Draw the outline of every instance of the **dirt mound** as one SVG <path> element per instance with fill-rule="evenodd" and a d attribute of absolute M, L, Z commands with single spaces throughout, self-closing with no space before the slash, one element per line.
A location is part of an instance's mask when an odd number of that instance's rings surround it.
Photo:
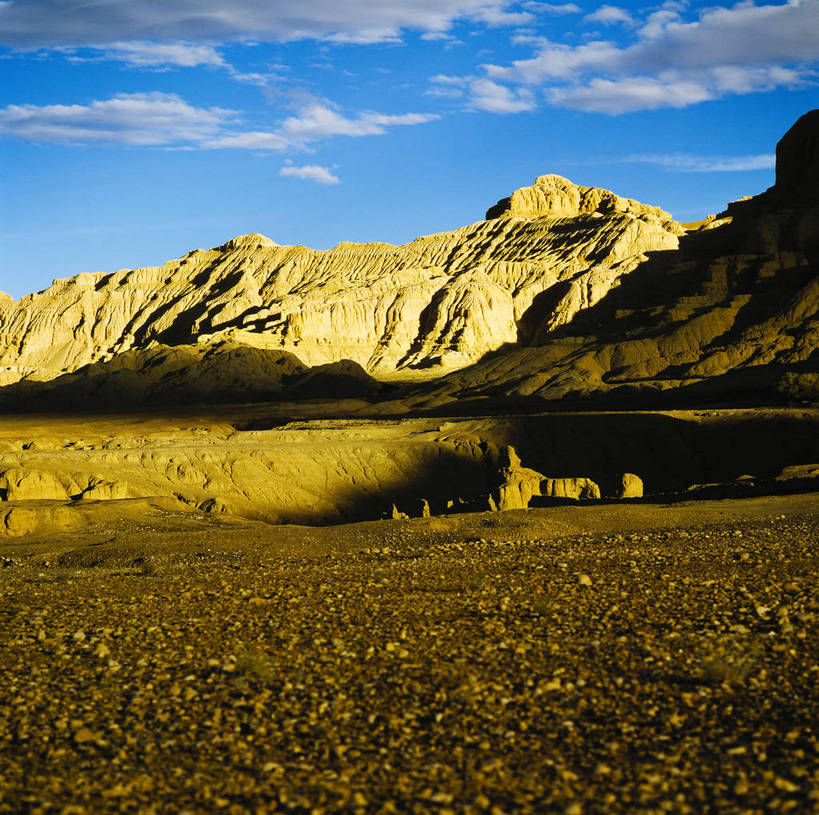
<path fill-rule="evenodd" d="M 145 350 L 131 350 L 104 362 L 93 363 L 74 372 L 45 382 L 27 380 L 0 388 L 0 405 L 15 410 L 25 407 L 49 411 L 56 403 L 62 408 L 117 408 L 151 405 L 193 404 L 201 402 L 257 401 L 268 399 L 336 399 L 373 396 L 383 387 L 357 364 L 348 360 L 310 368 L 289 352 L 257 348 L 230 342 L 169 347 L 157 344 Z"/>

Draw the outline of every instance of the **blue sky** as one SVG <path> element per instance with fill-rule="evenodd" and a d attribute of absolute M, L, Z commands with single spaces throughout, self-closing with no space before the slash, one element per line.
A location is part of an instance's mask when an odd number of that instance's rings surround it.
<path fill-rule="evenodd" d="M 819 105 L 819 0 L 719 5 L 670 1 L 658 5 L 485 0 L 154 0 L 0 0 L 0 289 L 15 297 L 44 288 L 56 277 L 158 264 L 195 248 L 216 246 L 238 234 L 259 231 L 280 243 L 329 248 L 341 240 L 406 242 L 416 236 L 475 222 L 498 199 L 550 172 L 663 207 L 681 221 L 697 220 L 739 196 L 756 193 L 772 185 L 774 144 L 799 115 Z"/>

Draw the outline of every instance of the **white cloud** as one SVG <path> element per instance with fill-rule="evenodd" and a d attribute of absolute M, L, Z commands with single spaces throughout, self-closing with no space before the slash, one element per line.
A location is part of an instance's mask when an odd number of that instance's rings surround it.
<path fill-rule="evenodd" d="M 617 114 L 645 110 L 652 110 L 669 107 L 680 108 L 715 98 L 712 92 L 698 82 L 681 80 L 664 80 L 651 77 L 627 77 L 616 80 L 595 78 L 586 85 L 552 88 L 547 91 L 547 99 L 554 105 L 591 112 Z"/>
<path fill-rule="evenodd" d="M 279 131 L 289 144 L 300 145 L 339 135 L 355 137 L 384 134 L 389 127 L 422 124 L 440 118 L 436 115 L 411 113 L 398 115 L 388 115 L 372 112 L 365 112 L 353 118 L 345 116 L 327 104 L 319 101 L 310 101 L 303 105 L 296 116 L 288 117 L 281 126 Z"/>
<path fill-rule="evenodd" d="M 492 25 L 518 25 L 532 19 L 530 12 L 510 11 L 511 0 L 332 0 L 231 0 L 187 0 L 175 2 L 164 0 L 106 0 L 100 3 L 81 0 L 12 0 L 0 4 L 0 43 L 15 48 L 96 45 L 127 41 L 155 41 L 182 40 L 187 42 L 264 41 L 290 41 L 308 39 L 363 43 L 396 41 L 404 30 L 447 31 L 456 20 L 467 20 Z"/>
<path fill-rule="evenodd" d="M 718 99 L 727 95 L 769 91 L 779 87 L 797 87 L 805 81 L 797 72 L 780 67 L 762 68 L 743 68 L 732 66 L 719 66 L 707 72 L 681 71 L 667 71 L 656 77 L 642 76 L 630 76 L 613 79 L 594 78 L 584 85 L 578 84 L 548 88 L 545 93 L 549 101 L 554 105 L 591 112 L 598 112 L 614 115 L 631 112 L 667 108 L 681 108 L 702 102 Z"/>
<path fill-rule="evenodd" d="M 551 42 L 545 37 L 533 34 L 523 33 L 514 35 L 511 39 L 511 43 L 514 45 L 520 45 L 540 47 L 547 47 Z"/>
<path fill-rule="evenodd" d="M 537 12 L 542 11 L 547 13 L 560 15 L 567 14 L 576 14 L 582 11 L 581 7 L 573 3 L 557 4 L 553 4 L 545 2 L 537 2 L 534 0 L 531 2 L 525 2 L 520 5 L 530 11 Z"/>
<path fill-rule="evenodd" d="M 673 3 L 649 14 L 635 32 L 636 41 L 626 46 L 607 41 L 595 41 L 577 46 L 549 42 L 539 43 L 536 56 L 507 66 L 485 65 L 486 77 L 496 83 L 546 86 L 546 98 L 554 105 L 612 114 L 665 107 L 680 107 L 729 95 L 767 91 L 779 87 L 792 87 L 817 80 L 816 64 L 819 59 L 819 0 L 790 0 L 786 4 L 758 6 L 746 1 L 730 8 L 712 7 L 700 11 L 696 19 L 687 23 L 681 18 L 682 4 Z M 603 6 L 586 19 L 615 22 L 622 17 L 617 6 Z"/>
<path fill-rule="evenodd" d="M 621 160 L 626 163 L 644 163 L 657 165 L 672 170 L 683 172 L 726 172 L 768 170 L 775 169 L 775 154 L 763 154 L 729 157 L 701 156 L 675 153 L 673 154 L 650 154 L 626 156 Z"/>
<path fill-rule="evenodd" d="M 679 20 L 680 16 L 678 12 L 670 9 L 661 9 L 649 15 L 640 30 L 640 36 L 648 39 L 662 36 L 667 25 L 672 22 Z"/>
<path fill-rule="evenodd" d="M 411 113 L 394 115 L 367 111 L 352 117 L 345 116 L 328 103 L 311 99 L 301 100 L 297 106 L 297 114 L 286 118 L 278 127 L 270 130 L 241 130 L 237 112 L 218 108 L 205 108 L 192 106 L 177 95 L 154 92 L 141 94 L 120 94 L 110 99 L 94 101 L 86 105 L 11 105 L 0 109 L 0 135 L 41 142 L 69 144 L 95 143 L 215 149 L 240 149 L 264 151 L 283 151 L 289 149 L 302 149 L 317 141 L 336 136 L 358 137 L 384 134 L 392 127 L 418 125 L 437 119 L 438 115 Z"/>
<path fill-rule="evenodd" d="M 633 45 L 622 48 L 610 42 L 598 41 L 579 46 L 553 45 L 529 60 L 517 61 L 507 68 L 492 66 L 490 73 L 494 78 L 523 82 L 540 82 L 582 72 L 648 73 L 671 69 L 708 69 L 718 66 L 758 66 L 816 61 L 819 57 L 819 41 L 818 30 L 819 0 L 793 0 L 789 4 L 778 6 L 738 6 L 731 9 L 711 9 L 703 12 L 697 22 L 684 23 L 673 20 L 661 24 L 655 19 L 648 38 L 639 31 L 640 39 Z"/>
<path fill-rule="evenodd" d="M 0 109 L 0 135 L 41 142 L 75 144 L 80 143 L 113 143 L 144 146 L 166 146 L 201 142 L 217 133 L 235 118 L 234 112 L 219 108 L 204 108 L 192 106 L 175 94 L 153 93 L 120 94 L 110 99 L 94 101 L 87 105 L 11 105 Z"/>
<path fill-rule="evenodd" d="M 464 45 L 463 41 L 452 35 L 444 32 L 428 32 L 421 35 L 421 40 L 431 42 L 439 41 L 446 43 L 446 48 L 448 49 L 457 45 Z"/>
<path fill-rule="evenodd" d="M 504 10 L 503 5 L 509 4 L 492 4 L 478 10 L 470 16 L 474 19 L 484 23 L 491 27 L 502 26 L 511 26 L 524 25 L 533 22 L 535 18 L 530 12 L 511 12 Z"/>
<path fill-rule="evenodd" d="M 307 97 L 296 104 L 297 114 L 287 117 L 275 130 L 228 132 L 204 141 L 201 146 L 208 149 L 245 149 L 265 151 L 283 151 L 289 149 L 303 149 L 316 142 L 336 136 L 358 137 L 384 135 L 390 127 L 419 125 L 438 119 L 438 115 L 411 113 L 394 115 L 374 112 L 364 112 L 352 117 L 344 115 L 328 102 Z"/>
<path fill-rule="evenodd" d="M 243 72 L 238 71 L 232 66 L 227 66 L 230 76 L 237 81 L 262 87 L 266 87 L 279 78 L 279 74 L 273 73 Z"/>
<path fill-rule="evenodd" d="M 305 165 L 300 167 L 287 165 L 279 170 L 279 176 L 292 177 L 311 180 L 317 183 L 327 185 L 334 185 L 340 183 L 340 179 L 327 168 L 319 165 Z"/>
<path fill-rule="evenodd" d="M 248 131 L 225 135 L 204 141 L 201 146 L 210 149 L 243 149 L 263 151 L 283 151 L 291 145 L 282 135 L 274 132 Z"/>
<path fill-rule="evenodd" d="M 583 17 L 583 22 L 597 22 L 605 25 L 624 24 L 629 25 L 633 23 L 633 19 L 630 13 L 624 9 L 620 7 L 608 5 L 603 5 L 596 11 Z"/>
<path fill-rule="evenodd" d="M 430 77 L 430 81 L 437 84 L 460 86 L 466 85 L 469 81 L 468 77 L 464 77 L 440 74 Z"/>
<path fill-rule="evenodd" d="M 721 95 L 729 93 L 738 94 L 745 94 L 757 91 L 769 91 L 781 86 L 788 86 L 795 87 L 802 83 L 802 78 L 797 71 L 778 66 L 756 68 L 732 66 L 717 66 L 710 71 L 714 86 Z"/>
<path fill-rule="evenodd" d="M 458 99 L 463 98 L 465 94 L 462 89 L 454 87 L 448 87 L 434 87 L 429 89 L 424 92 L 424 95 L 436 98 L 447 99 Z"/>
<path fill-rule="evenodd" d="M 167 43 L 156 43 L 135 41 L 131 42 L 123 42 L 110 43 L 103 49 L 103 54 L 106 59 L 124 62 L 135 67 L 162 67 L 166 66 L 183 67 L 205 66 L 222 68 L 226 67 L 225 61 L 213 46 L 192 44 L 183 42 Z"/>
<path fill-rule="evenodd" d="M 554 43 L 545 48 L 534 58 L 516 61 L 509 67 L 486 65 L 487 75 L 495 80 L 515 82 L 525 84 L 536 84 L 557 79 L 568 79 L 594 71 L 606 70 L 608 66 L 618 60 L 622 52 L 613 42 L 594 42 L 574 47 Z"/>
<path fill-rule="evenodd" d="M 351 31 L 340 31 L 325 35 L 323 39 L 338 44 L 352 44 L 365 45 L 391 43 L 400 44 L 402 40 L 398 30 L 391 27 L 364 27 Z M 299 40 L 306 37 L 298 37 Z"/>
<path fill-rule="evenodd" d="M 286 66 L 271 66 L 271 73 L 241 72 L 226 61 L 214 46 L 180 42 L 165 42 L 125 41 L 108 44 L 104 46 L 90 46 L 83 50 L 90 52 L 93 56 L 83 56 L 78 53 L 79 49 L 71 47 L 60 47 L 55 50 L 66 55 L 67 59 L 72 62 L 87 62 L 116 61 L 121 62 L 133 68 L 166 71 L 171 69 L 205 67 L 225 70 L 235 81 L 266 87 L 279 77 L 277 71 L 287 70 Z"/>
<path fill-rule="evenodd" d="M 498 84 L 487 79 L 477 79 L 470 84 L 470 106 L 474 109 L 495 113 L 503 114 L 524 112 L 533 110 L 536 106 L 533 93 L 526 88 L 514 89 Z"/>

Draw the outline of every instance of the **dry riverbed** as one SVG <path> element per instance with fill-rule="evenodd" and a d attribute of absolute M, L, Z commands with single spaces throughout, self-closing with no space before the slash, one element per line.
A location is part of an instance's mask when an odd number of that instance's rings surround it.
<path fill-rule="evenodd" d="M 741 502 L 711 502 L 712 512 L 593 508 L 584 534 L 575 509 L 368 524 L 322 530 L 219 527 L 183 536 L 139 530 L 97 545 L 4 547 L 0 557 L 0 812 L 17 813 L 473 812 L 606 813 L 610 812 L 819 812 L 819 506 L 808 496 L 764 503 L 752 512 L 738 512 Z"/>

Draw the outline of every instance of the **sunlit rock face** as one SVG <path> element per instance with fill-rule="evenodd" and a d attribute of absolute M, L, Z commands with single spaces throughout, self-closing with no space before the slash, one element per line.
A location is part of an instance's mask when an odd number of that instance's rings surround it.
<path fill-rule="evenodd" d="M 281 246 L 257 233 L 238 237 L 217 248 L 196 251 L 158 267 L 89 274 L 56 281 L 48 289 L 16 301 L 0 296 L 0 386 L 27 377 L 50 379 L 93 362 L 105 361 L 132 349 L 228 340 L 245 345 L 291 352 L 309 366 L 351 359 L 378 376 L 411 371 L 434 373 L 460 368 L 509 343 L 526 343 L 572 321 L 577 313 L 597 303 L 650 253 L 677 248 L 681 227 L 662 211 L 596 188 L 578 187 L 558 176 L 544 176 L 491 209 L 486 220 L 452 231 L 419 238 L 406 245 L 342 243 L 327 252 L 297 246 Z"/>
<path fill-rule="evenodd" d="M 684 388 L 697 395 L 717 386 L 732 394 L 745 390 L 770 392 L 785 375 L 817 378 L 819 369 L 819 111 L 813 111 L 800 118 L 778 144 L 776 185 L 762 194 L 730 204 L 726 211 L 691 228 L 681 239 L 678 251 L 646 252 L 646 260 L 614 283 L 606 278 L 616 266 L 607 252 L 608 266 L 598 271 L 588 269 L 581 278 L 599 281 L 598 295 L 580 303 L 577 299 L 589 288 L 573 287 L 560 299 L 552 298 L 540 319 L 528 323 L 528 348 L 516 348 L 445 378 L 440 385 L 419 395 L 419 402 L 433 404 L 485 394 L 508 398 L 531 397 L 547 400 L 605 395 L 640 396 Z M 489 214 L 510 220 L 546 212 L 584 210 L 574 223 L 598 214 L 601 220 L 613 217 L 599 212 L 631 212 L 637 221 L 662 224 L 663 214 L 597 191 L 568 186 L 563 178 L 548 176 L 500 203 Z M 619 237 L 617 253 L 626 247 L 628 228 Z M 589 215 L 599 196 L 601 204 Z"/>

